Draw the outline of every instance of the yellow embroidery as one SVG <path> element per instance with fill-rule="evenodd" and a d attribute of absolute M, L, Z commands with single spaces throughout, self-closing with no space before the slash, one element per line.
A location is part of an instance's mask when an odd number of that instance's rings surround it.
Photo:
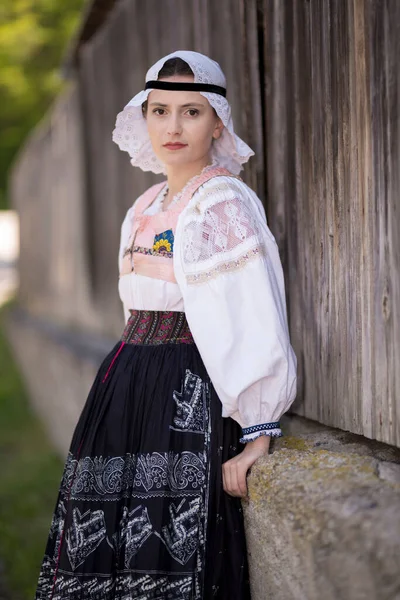
<path fill-rule="evenodd" d="M 160 239 L 153 244 L 153 250 L 157 251 L 161 251 L 159 250 L 162 249 L 168 252 L 171 252 L 171 243 L 166 239 Z"/>

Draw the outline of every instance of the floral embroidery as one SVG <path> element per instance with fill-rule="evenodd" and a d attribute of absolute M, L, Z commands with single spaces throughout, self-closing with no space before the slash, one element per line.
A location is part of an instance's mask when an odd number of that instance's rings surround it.
<path fill-rule="evenodd" d="M 196 453 L 186 451 L 175 453 L 170 451 L 135 455 L 128 453 L 124 456 L 110 457 L 83 457 L 77 461 L 69 453 L 65 476 L 63 480 L 63 488 L 68 489 L 72 478 L 71 498 L 85 500 L 95 499 L 101 497 L 108 500 L 115 500 L 125 497 L 146 495 L 150 492 L 162 492 L 164 496 L 169 492 L 196 492 L 201 489 L 204 484 L 206 476 L 206 465 L 202 452 Z"/>
<path fill-rule="evenodd" d="M 163 239 L 156 241 L 153 245 L 153 249 L 158 252 L 162 253 L 164 251 L 171 252 L 171 244 L 168 240 L 164 239 Z"/>
<path fill-rule="evenodd" d="M 168 252 L 173 252 L 174 238 L 173 229 L 169 229 L 159 234 L 154 237 L 153 250 L 159 253 Z"/>
<path fill-rule="evenodd" d="M 134 246 L 132 250 L 133 253 L 138 253 L 152 256 L 161 257 L 173 258 L 173 252 L 162 251 L 162 252 L 153 249 L 155 248 L 149 248 L 141 246 Z"/>

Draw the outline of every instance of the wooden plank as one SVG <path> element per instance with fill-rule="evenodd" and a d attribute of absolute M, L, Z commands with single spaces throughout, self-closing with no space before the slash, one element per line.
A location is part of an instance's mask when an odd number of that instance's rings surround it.
<path fill-rule="evenodd" d="M 400 360 L 399 355 L 399 276 L 398 263 L 400 249 L 398 203 L 399 187 L 399 96 L 398 58 L 399 52 L 400 15 L 398 3 L 388 1 L 379 3 L 369 3 L 370 26 L 371 36 L 369 47 L 371 57 L 372 125 L 372 139 L 373 171 L 371 196 L 374 200 L 372 218 L 375 225 L 375 238 L 372 250 L 374 262 L 373 301 L 375 346 L 376 354 L 373 359 L 376 370 L 376 395 L 373 413 L 374 425 L 372 433 L 375 438 L 399 444 L 399 398 L 398 389 Z"/>

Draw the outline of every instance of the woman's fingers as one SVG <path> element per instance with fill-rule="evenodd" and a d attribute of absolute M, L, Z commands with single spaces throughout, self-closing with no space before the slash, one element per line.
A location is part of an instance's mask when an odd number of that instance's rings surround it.
<path fill-rule="evenodd" d="M 239 461 L 232 465 L 235 473 L 234 477 L 235 487 L 236 492 L 241 498 L 247 496 L 247 487 L 246 482 L 247 466 L 243 464 L 243 461 Z"/>
<path fill-rule="evenodd" d="M 241 496 L 242 497 L 246 497 L 248 492 L 247 487 L 247 469 L 248 468 L 243 465 L 238 465 L 237 474 L 238 484 Z"/>
<path fill-rule="evenodd" d="M 231 487 L 231 491 L 232 495 L 236 496 L 240 496 L 240 492 L 238 484 L 237 473 L 236 465 L 235 464 L 231 464 L 229 468 L 230 476 Z"/>
<path fill-rule="evenodd" d="M 224 466 L 225 480 L 225 484 L 226 488 L 225 490 L 228 494 L 233 495 L 233 489 L 231 472 L 230 465 L 227 463 L 231 462 L 229 460 Z"/>
<path fill-rule="evenodd" d="M 253 442 L 247 444 L 245 450 L 233 458 L 222 464 L 223 488 L 225 492 L 233 496 L 246 497 L 248 493 L 247 482 L 247 475 L 250 469 L 257 459 L 264 455 L 269 446 L 265 444 L 255 444 L 258 439 Z"/>
<path fill-rule="evenodd" d="M 229 492 L 227 484 L 226 475 L 226 471 L 225 464 L 223 464 L 222 467 L 222 474 L 223 484 L 223 488 L 226 493 L 230 493 Z"/>
<path fill-rule="evenodd" d="M 245 497 L 247 494 L 246 476 L 247 472 L 247 465 L 240 461 L 236 457 L 223 464 L 222 471 L 223 469 L 223 488 L 230 495 L 238 497 Z"/>
<path fill-rule="evenodd" d="M 223 464 L 222 468 L 223 476 L 223 485 L 224 491 L 230 495 L 232 495 L 232 490 L 231 477 L 229 465 L 229 460 L 228 462 Z"/>

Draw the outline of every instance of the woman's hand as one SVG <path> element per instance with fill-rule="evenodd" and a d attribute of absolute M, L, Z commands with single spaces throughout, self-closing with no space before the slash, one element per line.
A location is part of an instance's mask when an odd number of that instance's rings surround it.
<path fill-rule="evenodd" d="M 222 464 L 223 488 L 225 492 L 232 496 L 239 497 L 247 497 L 247 483 L 246 479 L 248 470 L 260 456 L 268 453 L 270 442 L 270 436 L 261 435 L 253 441 L 247 443 L 243 451 L 233 458 Z"/>

